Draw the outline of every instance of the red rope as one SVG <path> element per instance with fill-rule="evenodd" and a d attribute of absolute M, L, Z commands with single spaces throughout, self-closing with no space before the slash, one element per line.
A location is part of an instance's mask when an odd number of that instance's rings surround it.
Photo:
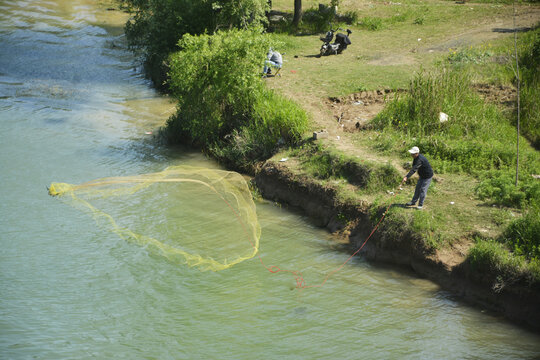
<path fill-rule="evenodd" d="M 295 277 L 296 283 L 296 288 L 301 289 L 313 288 L 318 287 L 322 287 L 332 275 L 340 270 L 355 256 L 359 253 L 368 241 L 378 228 L 382 221 L 385 217 L 389 210 L 392 205 L 391 203 L 386 209 L 378 222 L 369 235 L 359 248 L 344 261 L 340 266 L 333 270 L 328 273 L 325 278 L 320 284 L 316 285 L 306 285 L 305 281 L 301 273 L 297 271 L 291 270 L 285 270 L 281 269 L 277 266 L 273 265 L 269 266 L 265 265 L 259 253 L 258 254 L 259 259 L 261 263 L 269 272 L 274 273 L 282 272 L 291 273 Z M 394 193 L 392 197 L 393 198 L 397 193 Z M 401 190 L 402 183 L 399 188 Z"/>

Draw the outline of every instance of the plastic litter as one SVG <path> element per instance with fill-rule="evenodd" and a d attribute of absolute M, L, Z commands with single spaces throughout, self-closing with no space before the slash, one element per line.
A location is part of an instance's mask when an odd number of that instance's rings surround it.
<path fill-rule="evenodd" d="M 442 123 L 448 121 L 449 118 L 448 115 L 442 112 L 440 112 L 439 115 L 439 121 Z"/>

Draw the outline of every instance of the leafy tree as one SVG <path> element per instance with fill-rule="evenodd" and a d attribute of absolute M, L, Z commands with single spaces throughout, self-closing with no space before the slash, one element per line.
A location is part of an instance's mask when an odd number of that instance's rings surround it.
<path fill-rule="evenodd" d="M 269 9 L 269 3 L 264 0 L 215 0 L 212 5 L 213 9 L 217 11 L 217 28 L 233 28 L 246 29 L 260 26 L 267 23 L 266 13 Z"/>
<path fill-rule="evenodd" d="M 174 49 L 181 36 L 186 33 L 202 33 L 215 27 L 215 18 L 211 3 L 204 1 L 178 0 L 124 0 L 123 2 L 132 16 L 125 25 L 126 33 L 129 42 L 132 47 L 143 48 L 150 59 L 156 56 L 161 58 Z"/>
<path fill-rule="evenodd" d="M 230 28 L 244 28 L 259 27 L 265 24 L 267 20 L 265 14 L 268 9 L 267 0 L 203 0 L 199 1 L 185 0 L 119 0 L 132 15 L 125 26 L 126 34 L 131 48 L 139 48 L 143 50 L 147 69 L 156 84 L 160 85 L 167 69 L 163 66 L 163 62 L 171 52 L 178 50 L 178 41 L 185 34 L 191 34 L 214 33 L 217 29 Z"/>

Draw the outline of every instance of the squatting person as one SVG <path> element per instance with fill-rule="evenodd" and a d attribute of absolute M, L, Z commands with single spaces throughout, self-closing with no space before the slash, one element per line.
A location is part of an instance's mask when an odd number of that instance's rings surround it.
<path fill-rule="evenodd" d="M 418 147 L 414 146 L 408 151 L 414 159 L 413 161 L 412 168 L 407 175 L 403 178 L 403 182 L 406 182 L 414 173 L 418 171 L 419 179 L 417 183 L 414 195 L 411 201 L 406 204 L 408 206 L 414 206 L 418 200 L 418 209 L 422 209 L 425 198 L 433 176 L 433 171 L 431 166 L 429 162 L 426 157 L 421 154 Z"/>
<path fill-rule="evenodd" d="M 283 63 L 282 56 L 278 51 L 274 51 L 271 47 L 267 55 L 267 60 L 266 58 L 263 70 L 263 76 L 269 75 L 270 73 L 270 67 L 274 67 L 277 68 L 276 75 L 275 73 L 276 77 L 281 69 Z"/>

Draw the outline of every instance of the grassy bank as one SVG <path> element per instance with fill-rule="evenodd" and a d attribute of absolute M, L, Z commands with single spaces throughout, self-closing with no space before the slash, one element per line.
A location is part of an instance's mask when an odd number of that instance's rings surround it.
<path fill-rule="evenodd" d="M 430 191 L 429 212 L 411 212 L 398 207 L 392 209 L 394 219 L 401 225 L 405 223 L 421 234 L 430 248 L 441 249 L 465 238 L 473 241 L 467 261 L 472 270 L 491 274 L 493 281 L 514 282 L 524 278 L 528 284 L 540 282 L 537 249 L 540 243 L 537 233 L 539 221 L 537 207 L 540 200 L 540 182 L 533 176 L 540 173 L 540 158 L 536 148 L 537 130 L 538 82 L 538 30 L 530 29 L 518 34 L 518 49 L 521 74 L 521 124 L 519 180 L 515 185 L 516 161 L 516 118 L 515 97 L 503 105 L 480 96 L 477 87 L 481 84 L 496 88 L 516 89 L 513 37 L 493 38 L 489 34 L 467 40 L 452 39 L 452 33 L 464 31 L 480 18 L 493 20 L 511 9 L 500 3 L 476 3 L 461 8 L 451 3 L 437 3 L 437 13 L 425 3 L 407 2 L 397 5 L 370 4 L 367 12 L 364 4 L 343 2 L 347 10 L 371 14 L 347 26 L 353 28 L 353 45 L 359 37 L 359 49 L 352 54 L 316 61 L 308 55 L 295 57 L 289 64 L 294 70 L 286 84 L 271 84 L 285 93 L 300 93 L 295 97 L 305 102 L 307 93 L 315 98 L 344 95 L 372 88 L 406 88 L 406 93 L 391 101 L 371 123 L 371 128 L 348 136 L 357 149 L 353 154 L 362 159 L 366 154 L 383 162 L 406 165 L 410 161 L 405 150 L 414 144 L 419 146 L 428 157 L 436 170 L 436 180 Z M 344 165 L 353 155 L 343 153 L 331 143 L 327 147 L 319 145 L 316 152 L 295 150 L 284 154 L 297 157 L 300 170 L 341 189 L 342 197 L 354 200 L 369 199 L 377 210 L 386 204 L 388 191 L 395 190 L 395 184 L 382 182 L 370 188 L 370 194 L 349 185 L 354 183 Z M 316 49 L 316 38 L 308 45 L 304 37 L 287 41 L 287 51 L 296 55 Z M 406 203 L 409 195 L 399 195 L 391 201 Z M 449 121 L 442 123 L 438 120 L 440 111 L 449 115 Z M 331 78 L 320 76 L 324 68 L 333 69 Z M 407 41 L 411 34 L 419 34 L 415 44 Z M 376 78 L 372 84 L 369 69 Z M 309 32 L 313 27 L 306 26 L 304 31 Z M 276 2 L 285 8 L 286 2 Z M 395 61 L 400 56 L 406 61 Z"/>

